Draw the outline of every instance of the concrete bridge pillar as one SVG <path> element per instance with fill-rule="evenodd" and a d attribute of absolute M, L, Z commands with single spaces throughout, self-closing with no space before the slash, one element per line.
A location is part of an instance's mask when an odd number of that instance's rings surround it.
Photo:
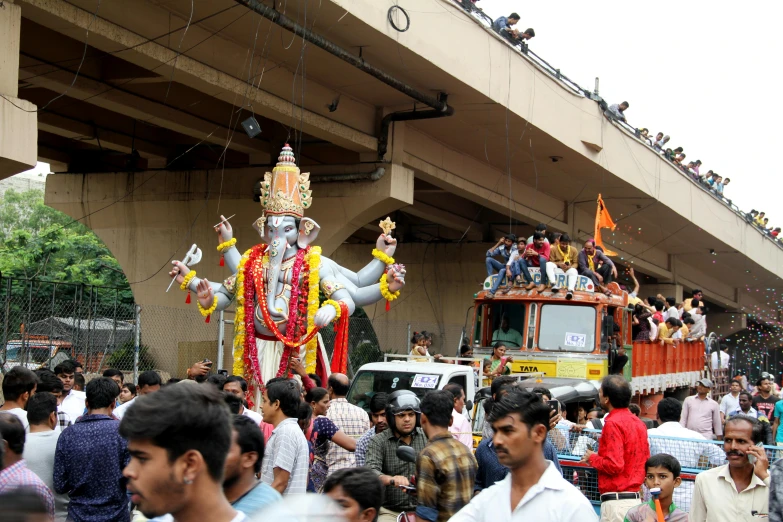
<path fill-rule="evenodd" d="M 253 200 L 253 187 L 268 168 L 246 168 L 242 169 L 179 172 L 153 171 L 130 173 L 83 174 L 58 174 L 47 177 L 46 203 L 74 218 L 90 215 L 83 220 L 107 245 L 119 262 L 131 284 L 137 304 L 155 311 L 154 323 L 143 320 L 143 344 L 150 345 L 161 369 L 178 374 L 177 344 L 218 339 L 216 327 L 205 326 L 194 304 L 186 305 L 184 295 L 175 285 L 168 294 L 170 259 L 181 259 L 194 242 L 203 252 L 202 261 L 194 267 L 200 276 L 219 282 L 230 275 L 226 267 L 219 267 L 218 239 L 212 227 L 219 221 L 219 215 L 234 216 L 231 221 L 240 252 L 261 242 L 252 225 L 261 214 L 261 204 Z M 323 254 L 329 256 L 355 231 L 369 223 L 413 202 L 413 172 L 399 165 L 386 165 L 384 176 L 375 181 L 337 182 L 319 182 L 319 175 L 312 175 L 313 206 L 305 212 L 322 227 L 315 243 L 323 248 Z M 230 367 L 231 332 L 227 332 L 225 364 Z M 368 250 L 367 263 L 372 259 Z"/>
<path fill-rule="evenodd" d="M 0 95 L 0 167 L 0 180 L 35 167 L 37 160 L 37 120 L 36 105 L 18 98 L 19 60 L 21 17 L 21 7 L 11 2 L 0 2 Z"/>

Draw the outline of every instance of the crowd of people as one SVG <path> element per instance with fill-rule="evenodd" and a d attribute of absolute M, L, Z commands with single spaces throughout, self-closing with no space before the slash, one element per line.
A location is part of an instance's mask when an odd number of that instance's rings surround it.
<path fill-rule="evenodd" d="M 324 388 L 318 375 L 308 374 L 300 362 L 292 359 L 291 376 L 272 379 L 263 387 L 261 413 L 252 410 L 246 381 L 240 376 L 211 375 L 208 362 L 195 363 L 184 378 L 163 382 L 155 371 L 141 373 L 135 395 L 120 370 L 108 369 L 89 380 L 82 392 L 73 387 L 82 368 L 67 360 L 51 371 L 15 367 L 5 374 L 2 385 L 4 403 L 0 409 L 0 511 L 19 511 L 21 520 L 112 521 L 209 521 L 240 522 L 276 505 L 287 496 L 309 492 L 327 495 L 339 505 L 339 516 L 350 522 L 397 521 L 401 513 L 429 522 L 530 520 L 583 522 L 598 519 L 590 500 L 600 501 L 602 522 L 649 521 L 657 506 L 643 494 L 657 487 L 657 499 L 670 521 L 736 521 L 753 512 L 783 521 L 775 479 L 783 470 L 783 460 L 771 465 L 762 444 L 783 444 L 783 430 L 778 429 L 783 406 L 770 375 L 762 375 L 751 395 L 741 379 L 732 380 L 730 393 L 717 402 L 711 398 L 713 384 L 708 378 L 697 381 L 696 394 L 682 402 L 670 397 L 658 402 L 656 420 L 644 419 L 625 378 L 614 374 L 603 379 L 596 404 L 580 404 L 572 419 L 547 388 L 525 389 L 516 378 L 495 373 L 484 409 L 486 413 L 481 442 L 474 455 L 471 423 L 464 417 L 465 393 L 455 382 L 421 396 L 404 389 L 372 395 L 368 412 L 346 400 L 351 383 L 345 375 L 331 373 Z M 598 496 L 592 499 L 577 478 L 563 472 L 557 453 L 575 455 L 596 472 Z M 694 482 L 681 479 L 681 468 L 706 467 Z M 723 447 L 707 441 L 723 439 Z M 687 446 L 682 439 L 703 443 Z"/>

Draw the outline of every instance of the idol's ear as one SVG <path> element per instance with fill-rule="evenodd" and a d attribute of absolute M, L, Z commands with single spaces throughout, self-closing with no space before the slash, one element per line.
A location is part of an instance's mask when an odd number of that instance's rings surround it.
<path fill-rule="evenodd" d="M 316 238 L 320 230 L 320 226 L 313 220 L 305 217 L 301 219 L 299 226 L 299 233 L 297 243 L 300 248 L 305 248 L 311 244 Z"/>

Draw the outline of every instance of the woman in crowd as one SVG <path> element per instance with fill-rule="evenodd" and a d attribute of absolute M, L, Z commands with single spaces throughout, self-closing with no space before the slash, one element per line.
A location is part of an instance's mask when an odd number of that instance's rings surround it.
<path fill-rule="evenodd" d="M 635 340 L 644 341 L 648 341 L 652 340 L 651 335 L 651 326 L 650 321 L 652 317 L 650 310 L 642 305 L 637 303 L 634 308 L 633 319 L 634 328 L 638 330 L 634 337 Z"/>
<path fill-rule="evenodd" d="M 510 362 L 512 362 L 512 356 L 505 356 L 507 348 L 502 342 L 497 342 L 493 348 L 493 353 L 491 357 L 484 359 L 488 362 L 488 366 L 485 362 L 484 371 L 484 375 L 491 378 L 502 375 L 506 375 L 511 373 Z"/>
<path fill-rule="evenodd" d="M 307 491 L 312 492 L 320 492 L 328 473 L 328 467 L 326 463 L 326 458 L 330 441 L 347 450 L 353 452 L 356 448 L 356 440 L 349 436 L 325 416 L 329 406 L 329 396 L 326 389 L 316 387 L 306 393 L 305 400 L 300 407 L 299 416 L 299 423 L 308 441 L 310 449 L 310 467 Z"/>
<path fill-rule="evenodd" d="M 124 383 L 119 396 L 119 400 L 121 404 L 123 404 L 129 401 L 135 397 L 137 393 L 137 389 L 135 385 L 131 383 Z"/>

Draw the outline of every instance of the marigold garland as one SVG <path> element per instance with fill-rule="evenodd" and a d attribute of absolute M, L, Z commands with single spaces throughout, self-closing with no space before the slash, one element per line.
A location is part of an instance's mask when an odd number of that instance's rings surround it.
<path fill-rule="evenodd" d="M 191 281 L 196 275 L 196 271 L 194 270 L 190 270 L 183 278 L 183 280 L 180 286 L 180 290 L 186 291 Z"/>
<path fill-rule="evenodd" d="M 387 265 L 391 265 L 395 263 L 394 257 L 391 257 L 377 249 L 373 249 L 372 254 L 375 258 L 381 261 Z"/>
<path fill-rule="evenodd" d="M 237 303 L 235 315 L 235 328 L 233 346 L 233 375 L 241 376 L 245 375 L 244 361 L 245 341 L 245 333 L 244 328 L 245 312 L 244 308 L 245 296 L 244 290 L 245 284 L 245 266 L 251 253 L 252 249 L 248 249 L 242 256 L 238 265 L 237 276 L 235 285 L 237 298 Z"/>
<path fill-rule="evenodd" d="M 235 237 L 231 239 L 222 243 L 217 246 L 217 251 L 222 253 L 223 251 L 232 247 L 236 244 L 237 241 Z"/>
<path fill-rule="evenodd" d="M 198 309 L 203 317 L 208 317 L 214 312 L 216 308 L 218 303 L 218 299 L 217 295 L 214 295 L 213 302 L 210 308 L 204 309 L 199 301 L 197 301 L 197 305 Z"/>
<path fill-rule="evenodd" d="M 333 318 L 333 322 L 337 322 L 340 318 L 342 313 L 341 306 L 341 304 L 331 299 L 327 299 L 323 304 L 323 306 L 329 305 L 333 307 L 336 311 L 336 315 L 334 319 Z"/>
<path fill-rule="evenodd" d="M 379 282 L 380 284 L 380 291 L 383 297 L 386 301 L 390 302 L 396 299 L 401 295 L 399 290 L 393 293 L 390 292 L 389 287 L 388 281 L 385 272 L 381 277 Z"/>
<path fill-rule="evenodd" d="M 315 246 L 311 248 L 307 258 L 307 264 L 309 268 L 309 289 L 307 303 L 307 329 L 312 331 L 315 327 L 314 319 L 319 307 L 319 296 L 321 256 L 321 247 Z M 316 335 L 306 344 L 305 367 L 307 372 L 313 374 L 316 370 L 317 357 L 318 349 L 318 339 Z"/>
<path fill-rule="evenodd" d="M 305 333 L 298 330 L 296 321 L 300 288 L 308 283 L 300 279 L 300 275 L 302 270 L 307 249 L 298 249 L 292 269 L 291 276 L 291 293 L 289 301 L 289 313 L 286 325 L 286 338 L 292 340 L 300 338 Z M 285 344 L 278 370 L 276 377 L 281 377 L 286 373 L 294 348 L 299 348 L 299 346 L 293 346 Z"/>

